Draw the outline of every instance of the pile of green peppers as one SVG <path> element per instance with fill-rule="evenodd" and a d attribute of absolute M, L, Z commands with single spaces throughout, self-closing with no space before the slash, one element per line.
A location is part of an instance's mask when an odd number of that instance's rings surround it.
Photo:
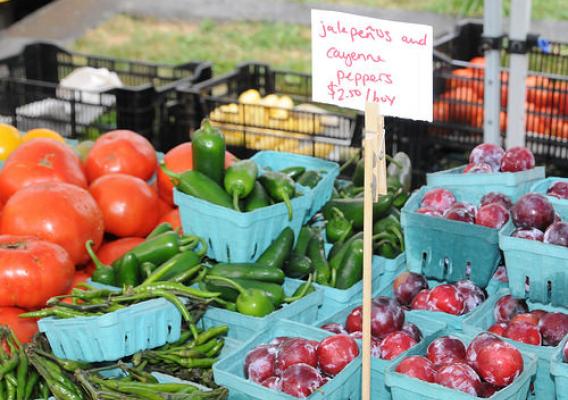
<path fill-rule="evenodd" d="M 91 247 L 91 242 L 86 242 L 86 247 L 96 267 L 92 277 L 93 281 L 99 283 L 117 287 L 134 287 L 140 284 L 156 271 L 162 271 L 158 277 L 152 278 L 158 280 L 168 280 L 178 275 L 177 281 L 181 282 L 190 279 L 199 272 L 202 259 L 207 250 L 207 244 L 196 236 L 187 235 L 179 236 L 169 223 L 161 223 L 148 236 L 144 242 L 135 247 L 110 265 L 104 265 L 97 257 Z"/>
<path fill-rule="evenodd" d="M 291 263 L 290 256 L 294 242 L 294 234 L 291 228 L 287 227 L 279 235 L 254 263 L 221 263 L 210 266 L 200 284 L 202 289 L 211 292 L 221 293 L 219 297 L 213 301 L 228 309 L 246 315 L 258 317 L 266 316 L 285 304 L 299 300 L 314 291 L 311 277 L 290 296 L 287 296 L 282 285 L 285 279 L 287 265 Z"/>
<path fill-rule="evenodd" d="M 58 358 L 52 353 L 45 336 L 37 334 L 30 344 L 20 344 L 12 332 L 5 328 L 0 328 L 0 341 L 6 342 L 6 350 L 0 345 L 0 399 L 14 400 L 47 399 L 52 396 L 61 400 L 105 399 L 128 400 L 140 399 L 213 400 L 225 400 L 228 395 L 227 389 L 216 386 L 211 378 L 211 365 L 216 362 L 224 343 L 223 335 L 227 334 L 228 326 L 219 326 L 199 333 L 194 339 L 190 330 L 182 331 L 180 340 L 149 352 L 142 352 L 120 361 L 96 366 L 86 363 Z M 188 383 L 159 383 L 157 379 L 151 372 L 156 371 L 172 372 L 174 376 L 181 368 Z M 105 378 L 101 372 L 113 370 L 113 378 Z M 213 390 L 203 390 L 204 385 Z"/>
<path fill-rule="evenodd" d="M 248 212 L 277 203 L 284 202 L 288 210 L 288 216 L 291 221 L 293 214 L 291 199 L 299 195 L 296 191 L 294 180 L 307 187 L 314 187 L 321 178 L 317 171 L 307 171 L 302 167 L 294 167 L 281 171 L 267 171 L 259 176 L 259 168 L 253 160 L 242 160 L 234 162 L 230 167 L 225 170 L 225 154 L 226 148 L 223 134 L 219 129 L 211 125 L 208 120 L 204 120 L 201 127 L 192 134 L 192 151 L 193 169 L 182 173 L 176 173 L 170 170 L 162 163 L 161 168 L 179 191 L 215 204 L 239 211 Z"/>

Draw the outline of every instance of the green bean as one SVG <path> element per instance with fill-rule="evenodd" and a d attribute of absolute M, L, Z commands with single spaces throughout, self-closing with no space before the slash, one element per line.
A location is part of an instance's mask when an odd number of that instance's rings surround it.
<path fill-rule="evenodd" d="M 207 353 L 207 357 L 214 357 L 218 355 L 224 346 L 224 341 L 218 341 L 216 345 L 210 350 Z"/>
<path fill-rule="evenodd" d="M 229 329 L 227 325 L 221 325 L 212 328 L 200 334 L 196 340 L 195 341 L 195 345 L 200 345 L 207 342 L 216 337 L 227 333 Z"/>
<path fill-rule="evenodd" d="M 18 364 L 19 358 L 17 353 L 13 353 L 9 360 L 2 366 L 0 368 L 0 380 L 2 380 L 5 375 L 10 373 L 16 368 Z"/>
<path fill-rule="evenodd" d="M 5 385 L 5 384 L 4 380 L 0 380 L 0 400 L 6 400 Z"/>
<path fill-rule="evenodd" d="M 42 400 L 48 400 L 49 396 L 49 387 L 48 387 L 46 382 L 44 381 L 40 381 L 40 395 Z"/>
<path fill-rule="evenodd" d="M 133 292 L 137 293 L 156 290 L 165 290 L 178 292 L 181 294 L 187 295 L 188 297 L 205 298 L 213 298 L 217 297 L 221 294 L 217 292 L 210 292 L 188 287 L 178 282 L 168 281 L 162 281 L 153 283 L 143 285 L 133 288 Z"/>
<path fill-rule="evenodd" d="M 36 372 L 32 370 L 29 375 L 25 384 L 24 397 L 25 400 L 29 400 L 30 399 L 34 389 L 39 380 L 39 376 Z"/>
<path fill-rule="evenodd" d="M 29 362 L 27 357 L 23 349 L 20 349 L 18 356 L 19 360 L 16 372 L 17 382 L 17 400 L 23 400 L 25 393 L 26 379 L 28 372 L 28 368 Z"/>
<path fill-rule="evenodd" d="M 7 390 L 7 397 L 6 395 L 7 400 L 15 400 L 16 398 L 16 384 L 12 384 L 16 382 L 11 382 L 8 380 L 6 380 Z M 8 377 L 7 375 L 6 378 Z"/>

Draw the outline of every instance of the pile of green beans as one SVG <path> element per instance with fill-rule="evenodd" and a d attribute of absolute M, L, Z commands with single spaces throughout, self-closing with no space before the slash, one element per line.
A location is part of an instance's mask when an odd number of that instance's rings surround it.
<path fill-rule="evenodd" d="M 229 394 L 227 390 L 214 384 L 210 369 L 224 345 L 223 335 L 228 331 L 228 326 L 219 326 L 198 333 L 197 339 L 193 339 L 191 329 L 183 330 L 180 339 L 176 342 L 148 352 L 143 352 L 118 362 L 95 365 L 57 358 L 51 351 L 44 336 L 37 334 L 32 343 L 22 345 L 8 329 L 0 326 L 0 343 L 6 343 L 6 349 L 0 345 L 0 400 L 48 399 L 51 395 L 60 400 L 106 399 L 110 400 L 159 399 L 184 400 L 225 400 Z M 173 383 L 159 383 L 156 377 L 150 373 L 154 371 L 175 372 L 177 367 L 178 372 L 183 371 L 184 381 L 189 376 L 197 378 L 187 382 Z M 104 378 L 101 372 L 114 369 L 113 378 Z M 193 359 L 202 361 L 192 362 Z"/>

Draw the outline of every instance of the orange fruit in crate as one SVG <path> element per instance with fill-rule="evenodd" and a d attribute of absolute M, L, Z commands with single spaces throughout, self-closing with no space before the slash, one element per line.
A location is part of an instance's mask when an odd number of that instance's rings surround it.
<path fill-rule="evenodd" d="M 22 139 L 17 128 L 7 124 L 0 124 L 0 160 L 5 161 L 11 153 L 22 143 Z"/>
<path fill-rule="evenodd" d="M 65 144 L 65 139 L 58 133 L 50 129 L 44 128 L 33 129 L 28 131 L 22 138 L 22 140 L 24 143 L 32 140 L 38 138 L 47 138 L 55 140 Z"/>
<path fill-rule="evenodd" d="M 483 72 L 469 68 L 455 69 L 452 73 L 456 78 L 449 78 L 449 90 L 455 90 L 459 88 L 465 88 L 473 90 L 479 96 L 483 96 Z"/>
<path fill-rule="evenodd" d="M 441 96 L 443 100 L 449 102 L 449 116 L 451 121 L 458 122 L 464 122 L 476 126 L 480 126 L 479 121 L 479 115 L 482 115 L 483 110 L 481 106 L 481 102 L 475 90 L 469 87 L 460 87 L 445 93 Z"/>
<path fill-rule="evenodd" d="M 539 107 L 545 107 L 550 105 L 552 100 L 552 92 L 551 83 L 549 79 L 541 76 L 530 76 L 526 78 L 527 94 L 526 100 L 531 103 L 533 103 Z"/>
<path fill-rule="evenodd" d="M 551 99 L 552 106 L 556 108 L 561 114 L 568 115 L 568 82 L 563 82 L 557 81 L 554 85 L 553 90 L 552 101 Z"/>
<path fill-rule="evenodd" d="M 568 119 L 567 121 L 563 121 L 563 120 L 558 119 L 552 122 L 552 135 L 555 137 L 562 139 L 568 139 Z"/>

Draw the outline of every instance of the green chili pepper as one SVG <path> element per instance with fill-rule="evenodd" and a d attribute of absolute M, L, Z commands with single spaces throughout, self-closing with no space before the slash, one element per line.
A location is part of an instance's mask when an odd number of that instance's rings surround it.
<path fill-rule="evenodd" d="M 333 207 L 331 211 L 333 215 L 332 219 L 327 221 L 326 228 L 326 238 L 328 242 L 333 243 L 341 240 L 345 240 L 352 232 L 352 223 L 344 217 L 343 213 L 337 208 Z"/>
<path fill-rule="evenodd" d="M 180 174 L 169 170 L 163 162 L 160 166 L 162 170 L 170 179 L 176 188 L 182 192 L 209 202 L 218 205 L 228 208 L 233 208 L 233 204 L 231 198 L 223 188 L 216 182 L 201 172 L 193 170 L 189 170 Z"/>
<path fill-rule="evenodd" d="M 354 170 L 351 180 L 354 186 L 358 186 L 360 187 L 364 185 L 364 158 L 361 158 L 357 163 Z"/>
<path fill-rule="evenodd" d="M 359 232 L 350 238 L 346 240 L 341 242 L 337 242 L 331 250 L 329 260 L 329 264 L 332 270 L 338 271 L 341 266 L 342 262 L 352 243 L 357 240 L 363 238 L 363 233 Z M 337 249 L 335 252 L 334 250 L 337 245 Z"/>
<path fill-rule="evenodd" d="M 328 285 L 331 277 L 331 271 L 328 263 L 325 256 L 324 245 L 323 239 L 320 237 L 314 237 L 310 242 L 308 248 L 307 255 L 310 259 L 315 275 L 315 281 L 319 284 L 324 285 Z"/>
<path fill-rule="evenodd" d="M 314 235 L 312 229 L 308 226 L 303 226 L 299 232 L 298 239 L 292 253 L 293 255 L 302 256 L 306 255 L 309 244 L 312 239 Z"/>
<path fill-rule="evenodd" d="M 271 171 L 266 171 L 259 179 L 271 198 L 278 202 L 283 201 L 288 209 L 288 216 L 289 220 L 292 220 L 293 214 L 291 200 L 295 195 L 296 193 L 293 180 L 283 173 Z"/>
<path fill-rule="evenodd" d="M 292 166 L 281 170 L 280 172 L 284 173 L 285 174 L 295 181 L 306 171 L 305 167 L 299 166 Z"/>
<path fill-rule="evenodd" d="M 239 279 L 231 279 L 236 283 L 246 289 L 257 289 L 263 291 L 270 299 L 275 307 L 279 306 L 284 301 L 285 295 L 284 290 L 280 284 L 253 280 Z M 232 303 L 236 301 L 239 293 L 232 285 L 225 282 L 216 281 L 214 282 L 207 282 L 206 289 L 213 292 L 217 292 L 221 293 L 221 298 Z"/>
<path fill-rule="evenodd" d="M 373 226 L 373 234 L 377 234 L 385 231 L 392 226 L 400 228 L 400 214 L 395 212 L 390 211 L 392 212 L 385 217 L 378 220 Z"/>
<path fill-rule="evenodd" d="M 156 265 L 160 265 L 174 256 L 181 252 L 187 251 L 195 247 L 196 237 L 190 236 L 184 236 L 180 237 L 174 230 L 170 232 L 167 232 L 145 241 L 130 250 L 129 253 L 134 254 L 140 263 L 150 262 Z M 122 258 L 120 258 L 113 263 L 113 267 L 117 265 L 121 262 Z"/>
<path fill-rule="evenodd" d="M 201 257 L 192 251 L 188 251 L 177 254 L 162 264 L 143 282 L 143 285 L 158 281 L 166 281 L 180 274 L 197 265 L 201 262 Z"/>
<path fill-rule="evenodd" d="M 167 222 L 163 222 L 156 226 L 150 233 L 146 238 L 146 239 L 150 239 L 164 233 L 174 230 L 172 225 L 171 224 Z"/>
<path fill-rule="evenodd" d="M 310 258 L 306 256 L 302 255 L 297 255 L 293 254 L 290 259 L 285 266 L 284 269 L 286 276 L 296 279 L 302 279 L 309 274 L 313 272 L 313 266 Z"/>
<path fill-rule="evenodd" d="M 224 281 L 227 283 L 232 285 L 239 293 L 236 302 L 237 311 L 242 314 L 258 317 L 263 317 L 273 312 L 275 308 L 271 300 L 262 290 L 256 289 L 245 289 L 232 280 L 221 276 L 209 275 L 205 279 L 216 281 Z"/>
<path fill-rule="evenodd" d="M 224 185 L 225 189 L 233 198 L 233 206 L 235 210 L 240 211 L 239 200 L 247 197 L 252 191 L 254 187 L 258 173 L 258 168 L 255 162 L 251 160 L 243 160 L 235 163 L 227 169 L 224 179 Z"/>
<path fill-rule="evenodd" d="M 245 211 L 248 212 L 253 211 L 257 209 L 271 205 L 271 200 L 263 186 L 256 180 L 253 190 L 245 200 Z"/>
<path fill-rule="evenodd" d="M 329 220 L 333 218 L 333 214 L 332 210 L 334 207 L 340 210 L 346 219 L 352 222 L 354 229 L 362 229 L 363 225 L 363 198 L 353 198 L 351 199 L 332 199 L 323 207 L 323 214 L 326 220 Z M 379 197 L 379 200 L 373 204 L 373 221 L 377 220 L 383 217 L 388 212 L 391 207 L 393 199 L 392 195 L 387 194 Z"/>
<path fill-rule="evenodd" d="M 6 381 L 7 391 L 7 400 L 16 400 L 16 384 L 8 380 Z"/>
<path fill-rule="evenodd" d="M 401 209 L 406 203 L 410 197 L 410 194 L 407 192 L 403 192 L 399 193 L 394 197 L 393 204 L 396 208 Z"/>
<path fill-rule="evenodd" d="M 233 264 L 225 263 L 220 263 L 210 267 L 209 274 L 220 276 L 233 279 L 244 279 L 283 284 L 285 276 L 284 272 L 280 269 L 257 264 L 247 263 L 237 263 Z"/>
<path fill-rule="evenodd" d="M 313 188 L 318 184 L 321 179 L 321 177 L 320 173 L 314 170 L 309 170 L 307 171 L 306 171 L 298 178 L 297 183 L 303 186 L 310 187 L 308 188 Z"/>
<path fill-rule="evenodd" d="M 27 400 L 31 399 L 32 394 L 39 380 L 39 376 L 36 371 L 32 370 L 25 383 L 24 399 Z"/>
<path fill-rule="evenodd" d="M 393 242 L 387 240 L 383 240 L 375 245 L 376 249 L 376 254 L 383 257 L 390 259 L 394 259 L 395 258 L 401 253 L 399 248 L 394 245 Z"/>
<path fill-rule="evenodd" d="M 139 285 L 141 273 L 140 268 L 140 263 L 138 259 L 135 254 L 129 252 L 124 255 L 121 259 L 120 263 L 115 266 L 115 286 L 119 287 L 128 286 L 135 286 Z"/>
<path fill-rule="evenodd" d="M 337 275 L 335 287 L 339 289 L 347 289 L 349 288 L 362 279 L 363 267 L 363 239 L 357 239 L 351 243 L 348 250 L 343 259 L 342 264 L 337 270 Z"/>
<path fill-rule="evenodd" d="M 282 269 L 286 260 L 290 254 L 294 243 L 294 232 L 290 227 L 286 227 L 264 252 L 260 255 L 255 264 L 264 265 L 270 267 Z"/>
<path fill-rule="evenodd" d="M 93 240 L 88 240 L 85 245 L 88 253 L 96 268 L 91 277 L 93 281 L 103 284 L 113 286 L 115 285 L 115 272 L 112 266 L 108 266 L 103 264 L 98 258 L 94 252 L 92 248 Z"/>
<path fill-rule="evenodd" d="M 8 361 L 3 364 L 5 365 L 0 366 L 0 380 L 2 380 L 5 375 L 11 373 L 17 367 L 19 360 L 18 354 L 12 354 L 12 355 Z"/>
<path fill-rule="evenodd" d="M 209 120 L 204 120 L 200 128 L 192 133 L 192 152 L 193 170 L 204 174 L 218 184 L 221 185 L 223 181 L 223 176 L 225 169 L 225 140 L 222 133 L 218 128 L 211 126 Z"/>

